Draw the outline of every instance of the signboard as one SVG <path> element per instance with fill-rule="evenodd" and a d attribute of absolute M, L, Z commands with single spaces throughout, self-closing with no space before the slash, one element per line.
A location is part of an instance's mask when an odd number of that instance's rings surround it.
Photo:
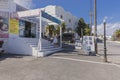
<path fill-rule="evenodd" d="M 0 38 L 8 38 L 9 34 L 8 32 L 9 26 L 9 13 L 7 12 L 0 12 Z"/>
<path fill-rule="evenodd" d="M 8 9 L 9 8 L 8 4 L 9 6 L 9 1 L 11 0 L 0 0 L 0 9 Z"/>
<path fill-rule="evenodd" d="M 61 21 L 58 19 L 45 12 L 43 11 L 41 11 L 42 15 L 42 17 L 44 17 L 45 18 L 58 24 L 61 24 Z"/>
<path fill-rule="evenodd" d="M 19 20 L 18 20 L 14 18 L 10 18 L 10 27 L 9 32 L 12 34 L 19 34 Z"/>
<path fill-rule="evenodd" d="M 94 42 L 94 36 L 84 36 L 83 39 L 83 46 L 84 50 L 88 51 L 89 52 L 94 52 L 95 51 Z"/>
<path fill-rule="evenodd" d="M 10 27 L 9 32 L 12 34 L 19 34 L 19 22 L 18 17 L 14 14 L 16 13 L 11 13 L 10 20 Z"/>

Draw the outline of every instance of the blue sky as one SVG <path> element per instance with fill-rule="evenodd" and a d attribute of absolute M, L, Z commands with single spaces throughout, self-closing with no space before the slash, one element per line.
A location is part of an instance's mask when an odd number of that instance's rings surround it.
<path fill-rule="evenodd" d="M 90 18 L 89 20 L 90 3 L 90 0 L 33 0 L 34 5 L 35 4 L 34 8 L 38 8 L 47 6 L 48 5 L 57 5 L 62 7 L 66 10 L 70 12 L 74 15 L 79 18 L 82 17 L 83 17 L 86 22 L 89 23 Z M 116 1 L 110 0 L 97 0 L 97 15 L 98 21 L 97 19 L 98 24 L 102 23 L 103 19 L 106 17 L 108 22 L 112 23 L 115 22 L 120 22 L 120 7 L 119 9 L 120 4 L 120 0 L 114 0 Z M 94 1 L 95 0 L 92 0 L 92 6 Z M 93 5 L 92 7 L 94 7 Z"/>

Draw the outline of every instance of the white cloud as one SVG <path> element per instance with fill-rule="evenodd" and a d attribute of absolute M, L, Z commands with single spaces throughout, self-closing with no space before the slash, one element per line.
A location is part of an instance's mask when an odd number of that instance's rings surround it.
<path fill-rule="evenodd" d="M 104 34 L 104 27 L 103 22 L 106 21 L 106 35 L 111 36 L 112 36 L 115 30 L 120 29 L 120 22 L 109 23 L 115 18 L 113 17 L 111 17 L 105 16 L 103 19 L 102 23 L 98 25 L 97 26 L 97 33 L 100 34 Z M 92 26 L 92 31 L 94 34 L 94 26 Z"/>
<path fill-rule="evenodd" d="M 108 36 L 112 36 L 115 30 L 120 29 L 120 22 L 115 22 L 117 23 L 107 23 L 106 26 L 106 33 Z M 103 34 L 104 30 L 104 27 L 102 22 L 100 25 L 97 25 L 97 33 L 99 34 Z M 94 31 L 94 26 L 93 29 Z M 94 32 L 93 30 L 92 32 Z"/>

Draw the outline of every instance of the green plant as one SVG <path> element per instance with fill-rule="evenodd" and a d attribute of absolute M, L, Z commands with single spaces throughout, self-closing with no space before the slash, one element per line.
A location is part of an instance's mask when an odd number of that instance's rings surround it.
<path fill-rule="evenodd" d="M 85 23 L 83 18 L 80 18 L 78 24 L 78 25 L 75 30 L 81 38 L 83 36 L 85 35 L 88 35 L 89 36 L 91 31 L 88 25 L 88 24 Z M 83 35 L 82 36 L 82 34 L 83 34 Z"/>

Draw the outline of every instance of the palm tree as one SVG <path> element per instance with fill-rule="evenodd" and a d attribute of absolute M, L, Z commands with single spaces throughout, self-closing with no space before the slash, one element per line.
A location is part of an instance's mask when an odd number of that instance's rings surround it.
<path fill-rule="evenodd" d="M 64 33 L 66 30 L 66 26 L 64 21 L 61 25 L 62 29 L 62 33 Z M 55 34 L 59 35 L 60 33 L 60 26 L 58 25 L 55 31 L 54 30 Z"/>
<path fill-rule="evenodd" d="M 55 29 L 54 25 L 48 25 L 46 28 L 46 33 L 48 33 L 51 38 L 54 34 Z"/>
<path fill-rule="evenodd" d="M 66 25 L 64 21 L 61 25 L 62 29 L 62 33 L 64 33 L 66 30 Z"/>

